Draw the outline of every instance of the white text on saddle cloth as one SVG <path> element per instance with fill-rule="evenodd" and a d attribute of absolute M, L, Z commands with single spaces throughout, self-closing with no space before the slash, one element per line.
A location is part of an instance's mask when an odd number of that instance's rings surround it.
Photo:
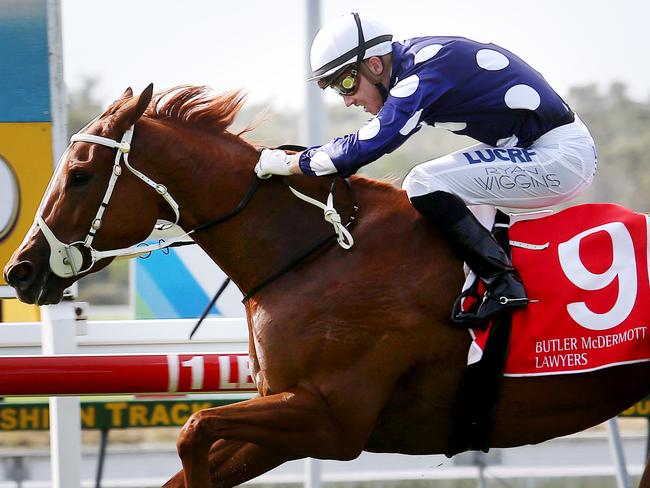
<path fill-rule="evenodd" d="M 585 372 L 616 365 L 650 360 L 650 307 L 649 242 L 650 222 L 646 215 L 632 212 L 620 206 L 607 204 L 590 204 L 576 206 L 542 219 L 519 222 L 510 229 L 510 238 L 515 241 L 537 244 L 549 242 L 546 249 L 513 248 L 513 261 L 522 276 L 529 298 L 538 301 L 513 314 L 511 343 L 505 371 L 508 376 L 541 375 Z M 475 347 L 484 344 L 486 334 L 477 331 Z"/>

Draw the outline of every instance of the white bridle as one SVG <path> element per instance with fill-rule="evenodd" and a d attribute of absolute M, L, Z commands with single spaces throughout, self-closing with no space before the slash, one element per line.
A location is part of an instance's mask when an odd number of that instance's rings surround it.
<path fill-rule="evenodd" d="M 95 235 L 102 225 L 102 217 L 109 204 L 114 189 L 118 179 L 122 172 L 122 161 L 127 169 L 161 195 L 170 206 L 175 216 L 174 226 L 180 219 L 179 206 L 170 194 L 165 186 L 154 181 L 133 167 L 127 159 L 131 148 L 130 144 L 134 133 L 134 126 L 131 126 L 124 134 L 120 141 L 80 132 L 72 136 L 70 144 L 58 164 L 60 164 L 74 142 L 89 142 L 116 149 L 116 153 L 112 171 L 105 194 L 88 233 L 83 241 L 78 241 L 67 244 L 60 241 L 46 223 L 42 215 L 42 208 L 37 212 L 36 221 L 37 226 L 41 229 L 50 247 L 50 256 L 49 263 L 53 273 L 60 277 L 65 278 L 73 277 L 90 270 L 98 260 L 109 258 L 130 258 L 168 247 L 176 242 L 188 240 L 189 233 L 153 244 L 134 246 L 113 250 L 102 251 L 96 250 L 92 246 Z M 90 255 L 90 262 L 87 267 L 83 268 L 84 258 L 82 252 L 84 247 Z M 43 201 L 47 199 L 48 190 Z M 56 175 L 51 179 L 54 181 Z"/>
<path fill-rule="evenodd" d="M 47 198 L 51 186 L 57 175 L 53 176 L 37 213 L 35 223 L 42 231 L 50 247 L 50 255 L 49 262 L 52 272 L 59 277 L 66 278 L 75 277 L 90 270 L 98 260 L 109 258 L 131 258 L 169 247 L 178 242 L 193 242 L 190 237 L 194 230 L 149 245 L 137 245 L 114 250 L 100 251 L 93 248 L 92 244 L 96 233 L 102 225 L 102 217 L 109 203 L 118 178 L 122 173 L 122 160 L 127 169 L 163 197 L 173 210 L 175 217 L 174 223 L 156 224 L 156 230 L 160 225 L 164 230 L 177 224 L 180 217 L 179 206 L 164 185 L 157 183 L 130 165 L 128 158 L 135 126 L 130 127 L 119 142 L 105 137 L 83 133 L 92 123 L 72 136 L 70 144 L 62 156 L 58 166 L 62 167 L 63 160 L 74 142 L 84 142 L 93 143 L 116 149 L 114 164 L 107 189 L 89 231 L 84 240 L 66 244 L 58 239 L 42 217 L 42 207 Z M 352 236 L 341 220 L 340 216 L 333 206 L 333 196 L 330 192 L 326 205 L 288 186 L 294 195 L 306 202 L 321 208 L 324 212 L 324 219 L 333 226 L 337 235 L 337 242 L 343 249 L 350 249 L 354 243 Z M 84 268 L 84 259 L 82 251 L 85 247 L 90 256 L 90 263 Z"/>

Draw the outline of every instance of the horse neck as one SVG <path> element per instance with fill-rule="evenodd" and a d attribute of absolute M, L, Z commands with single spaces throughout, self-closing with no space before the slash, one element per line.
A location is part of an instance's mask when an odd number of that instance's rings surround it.
<path fill-rule="evenodd" d="M 205 232 L 205 235 L 197 236 L 198 242 L 215 261 L 238 285 L 243 292 L 247 292 L 287 266 L 291 266 L 302 255 L 333 234 L 333 227 L 323 219 L 323 211 L 318 208 L 300 200 L 291 193 L 285 181 L 277 176 L 260 182 L 258 189 L 248 205 L 234 218 Z M 287 182 L 305 194 L 322 202 L 326 201 L 330 180 L 305 177 L 291 177 Z M 348 214 L 351 205 L 345 201 L 345 210 L 341 210 L 341 205 L 336 205 L 342 213 Z M 252 174 L 252 167 L 248 175 Z"/>
<path fill-rule="evenodd" d="M 295 261 L 300 256 L 333 234 L 332 225 L 324 221 L 322 210 L 298 199 L 290 191 L 285 181 L 303 193 L 322 202 L 326 202 L 332 179 L 320 177 L 294 176 L 286 179 L 275 177 L 260 181 L 258 189 L 250 201 L 238 214 L 224 222 L 195 233 L 192 237 L 244 293 Z M 231 134 L 201 138 L 195 135 L 166 133 L 158 133 L 158 146 L 146 148 L 153 168 L 164 166 L 167 172 L 160 177 L 181 206 L 181 226 L 187 231 L 225 215 L 237 206 L 255 179 L 254 168 L 260 153 L 244 140 Z M 451 257 L 443 252 L 445 259 L 432 261 L 430 256 L 448 246 L 441 246 L 440 239 L 409 204 L 404 194 L 392 186 L 360 178 L 354 178 L 352 184 L 354 197 L 343 182 L 338 183 L 334 196 L 334 204 L 346 224 L 356 202 L 360 208 L 353 234 L 358 238 L 353 251 L 371 256 L 382 255 L 378 248 L 386 247 L 387 232 L 392 248 L 403 249 L 408 262 L 416 261 L 422 275 L 447 275 Z M 416 252 L 422 248 L 431 249 L 431 254 Z"/>
<path fill-rule="evenodd" d="M 236 215 L 221 223 L 209 227 L 192 235 L 195 241 L 244 292 L 249 290 L 294 260 L 296 256 L 333 233 L 332 226 L 324 221 L 322 210 L 297 199 L 279 177 L 259 181 L 258 188 L 248 204 Z M 186 137 L 173 131 L 178 129 L 166 127 L 162 132 L 158 126 L 157 141 L 150 136 L 151 146 L 147 149 L 151 166 L 167 168 L 160 177 L 181 207 L 180 225 L 187 231 L 203 224 L 217 220 L 236 208 L 255 180 L 254 168 L 260 153 L 240 137 L 227 133 L 222 136 Z M 299 177 L 290 177 L 292 184 L 308 195 L 324 202 L 327 197 L 331 179 Z"/>

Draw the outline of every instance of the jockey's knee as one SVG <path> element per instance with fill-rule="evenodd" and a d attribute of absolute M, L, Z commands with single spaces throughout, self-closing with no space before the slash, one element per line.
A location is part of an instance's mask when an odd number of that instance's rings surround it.
<path fill-rule="evenodd" d="M 405 190 L 410 200 L 417 197 L 438 191 L 452 193 L 444 180 L 432 174 L 430 169 L 426 170 L 422 167 L 424 165 L 418 165 L 411 170 L 405 178 L 402 185 L 402 189 Z"/>

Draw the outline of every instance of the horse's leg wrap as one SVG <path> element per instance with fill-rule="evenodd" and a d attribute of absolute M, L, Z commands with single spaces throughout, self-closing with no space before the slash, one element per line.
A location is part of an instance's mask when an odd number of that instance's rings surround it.
<path fill-rule="evenodd" d="M 219 466 L 209 469 L 208 454 L 213 444 L 223 439 L 251 443 L 261 447 L 265 451 L 272 451 L 276 456 L 268 467 L 269 459 L 262 459 L 264 466 L 254 466 L 255 460 L 244 457 L 240 462 L 251 463 L 250 470 L 256 475 L 289 459 L 309 457 L 348 460 L 357 457 L 363 448 L 371 426 L 346 429 L 338 417 L 334 416 L 324 399 L 318 392 L 300 388 L 286 392 L 254 399 L 226 406 L 203 410 L 193 414 L 183 427 L 177 442 L 178 451 L 182 461 L 186 488 L 204 488 L 208 486 L 221 486 Z"/>

